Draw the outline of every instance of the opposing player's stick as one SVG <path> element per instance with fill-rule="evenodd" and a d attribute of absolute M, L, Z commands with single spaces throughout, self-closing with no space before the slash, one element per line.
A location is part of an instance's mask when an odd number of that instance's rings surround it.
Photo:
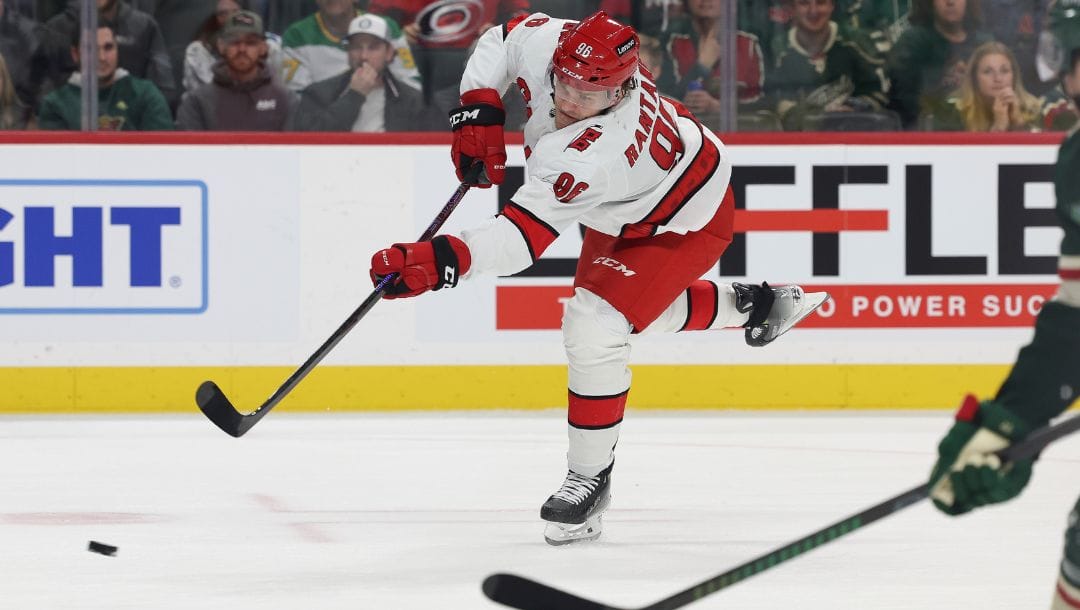
<path fill-rule="evenodd" d="M 642 610 L 671 610 L 682 607 L 740 582 L 897 512 L 928 497 L 930 487 L 924 483 L 874 506 L 724 572 L 668 597 L 639 609 Z M 495 602 L 522 610 L 623 610 L 617 607 L 585 599 L 520 576 L 499 573 L 486 577 L 482 587 L 485 595 Z M 1065 421 L 1039 429 L 1021 441 L 997 453 L 1003 462 L 1029 458 L 1041 452 L 1048 444 L 1080 429 L 1080 416 L 1073 416 Z"/>
<path fill-rule="evenodd" d="M 371 293 L 315 352 L 256 410 L 248 414 L 239 413 L 217 384 L 209 380 L 202 383 L 196 391 L 196 401 L 200 409 L 214 424 L 233 437 L 241 437 L 257 423 L 298 385 L 368 312 L 382 297 L 386 287 L 393 282 L 398 274 L 390 274 L 382 279 Z M 433 238 L 468 191 L 482 165 L 477 162 L 473 169 L 422 235 L 418 241 L 427 241 Z"/>

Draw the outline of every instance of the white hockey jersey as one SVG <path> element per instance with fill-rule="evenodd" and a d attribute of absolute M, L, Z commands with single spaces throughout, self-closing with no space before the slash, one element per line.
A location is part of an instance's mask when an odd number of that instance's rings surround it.
<path fill-rule="evenodd" d="M 731 167 L 722 143 L 707 129 L 703 128 L 681 104 L 659 95 L 649 73 L 639 70 L 632 91 L 607 112 L 556 130 L 553 99 L 552 58 L 561 33 L 577 23 L 536 13 L 508 28 L 496 25 L 481 36 L 464 72 L 460 91 L 491 87 L 503 95 L 512 83 L 518 87 L 527 105 L 528 118 L 524 131 L 526 174 L 524 183 L 498 217 L 461 235 L 471 250 L 473 263 L 470 272 L 509 275 L 529 267 L 560 233 L 576 222 L 606 234 L 634 238 L 669 232 L 684 233 L 699 230 L 715 215 L 727 190 Z"/>

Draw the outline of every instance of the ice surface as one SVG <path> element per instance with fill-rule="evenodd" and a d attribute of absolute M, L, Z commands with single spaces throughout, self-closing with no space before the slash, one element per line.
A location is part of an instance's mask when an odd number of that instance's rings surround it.
<path fill-rule="evenodd" d="M 0 609 L 368 609 L 411 610 L 495 608 L 479 591 L 483 577 L 498 570 L 519 573 L 606 603 L 641 607 L 920 483 L 932 463 L 934 444 L 950 423 L 948 413 L 862 413 L 702 414 L 630 412 L 624 422 L 603 538 L 594 543 L 556 548 L 544 543 L 537 510 L 565 476 L 565 412 L 295 416 L 282 409 L 239 440 L 224 435 L 196 412 L 188 417 L 2 418 L 0 426 Z M 1025 494 L 1014 502 L 951 520 L 923 503 L 697 603 L 689 608 L 834 610 L 979 608 L 1008 610 L 1048 608 L 1066 517 L 1080 490 L 1080 438 L 1063 440 L 1045 453 Z M 87 552 L 89 539 L 120 547 L 115 558 Z"/>

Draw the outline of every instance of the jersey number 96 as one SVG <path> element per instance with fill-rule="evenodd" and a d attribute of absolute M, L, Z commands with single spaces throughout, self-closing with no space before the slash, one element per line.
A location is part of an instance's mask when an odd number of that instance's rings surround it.
<path fill-rule="evenodd" d="M 577 182 L 574 176 L 567 172 L 562 172 L 553 185 L 553 190 L 556 197 L 560 202 L 568 203 L 587 189 L 590 184 L 583 182 Z"/>

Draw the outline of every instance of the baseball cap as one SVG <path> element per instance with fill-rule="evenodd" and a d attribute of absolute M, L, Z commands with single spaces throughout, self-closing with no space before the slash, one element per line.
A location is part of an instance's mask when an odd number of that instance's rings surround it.
<path fill-rule="evenodd" d="M 241 10 L 229 16 L 222 28 L 219 36 L 224 39 L 228 39 L 249 34 L 254 34 L 260 37 L 265 37 L 262 20 L 259 15 L 251 11 L 245 10 Z"/>
<path fill-rule="evenodd" d="M 1040 35 L 1036 57 L 1036 67 L 1039 77 L 1044 81 L 1049 80 L 1068 68 L 1068 58 L 1072 50 L 1080 47 L 1080 0 L 1057 0 L 1048 15 L 1048 26 Z"/>
<path fill-rule="evenodd" d="M 392 37 L 390 24 L 381 16 L 370 14 L 364 14 L 353 19 L 350 23 L 346 35 L 346 40 L 357 34 L 368 34 L 376 37 L 389 43 L 392 42 Z"/>

